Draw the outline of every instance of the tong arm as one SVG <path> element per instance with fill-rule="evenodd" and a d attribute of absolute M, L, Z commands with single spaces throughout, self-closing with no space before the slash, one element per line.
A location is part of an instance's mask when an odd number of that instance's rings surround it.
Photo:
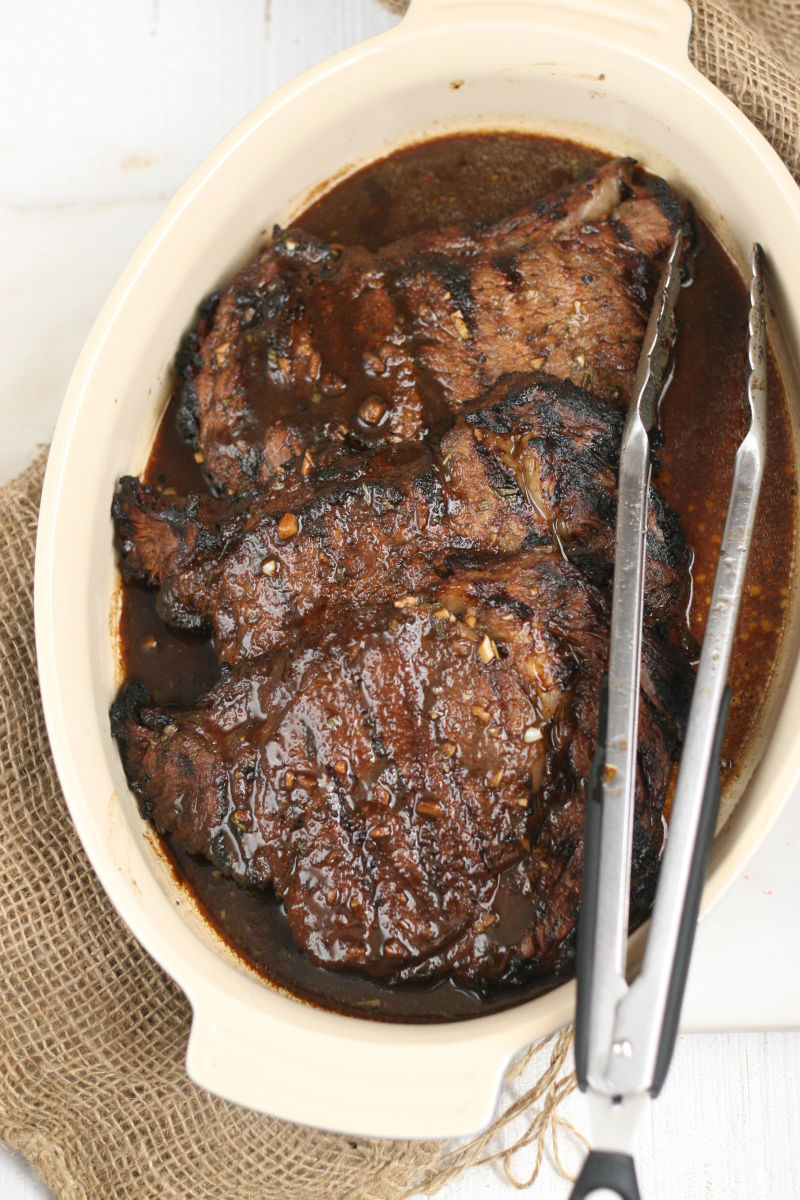
<path fill-rule="evenodd" d="M 731 492 L 680 765 L 669 828 L 641 971 L 619 1001 L 610 1053 L 606 1063 L 606 1080 L 611 1089 L 625 1095 L 648 1090 L 656 1096 L 666 1076 L 675 1040 L 705 872 L 720 799 L 719 761 L 730 693 L 727 679 L 766 454 L 766 342 L 760 248 L 753 251 L 748 357 L 749 361 L 748 393 L 751 425 L 735 456 Z M 613 1053 L 614 1045 L 631 1046 L 630 1054 Z"/>
<path fill-rule="evenodd" d="M 657 406 L 674 336 L 674 306 L 680 286 L 680 261 L 684 238 L 679 231 L 673 243 L 647 327 L 622 440 L 619 471 L 613 601 L 605 713 L 600 716 L 606 740 L 596 754 L 590 783 L 584 853 L 585 869 L 580 936 L 578 1037 L 576 1056 L 579 1080 L 601 1090 L 618 1004 L 627 990 L 625 971 L 636 770 L 645 559 L 650 463 L 649 432 L 656 420 Z"/>

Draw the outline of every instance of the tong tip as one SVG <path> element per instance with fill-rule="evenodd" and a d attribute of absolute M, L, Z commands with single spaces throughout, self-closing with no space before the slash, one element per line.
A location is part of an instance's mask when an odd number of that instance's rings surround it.
<path fill-rule="evenodd" d="M 767 355 L 766 342 L 764 284 L 764 253 L 760 244 L 756 242 L 753 246 L 751 256 L 751 279 L 749 293 L 748 338 L 748 394 L 752 409 L 756 391 L 763 393 L 766 388 L 766 359 Z"/>

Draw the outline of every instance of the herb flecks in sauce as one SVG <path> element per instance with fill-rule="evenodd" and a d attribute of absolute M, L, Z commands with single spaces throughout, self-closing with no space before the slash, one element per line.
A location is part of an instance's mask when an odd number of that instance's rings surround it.
<path fill-rule="evenodd" d="M 700 635 L 708 608 L 734 453 L 747 421 L 744 376 L 747 300 L 744 285 L 719 243 L 703 229 L 693 284 L 682 292 L 678 309 L 679 334 L 675 370 L 660 416 L 665 443 L 659 448 L 658 490 L 678 512 L 695 554 L 691 626 Z M 373 250 L 400 236 L 449 223 L 491 221 L 596 168 L 608 156 L 566 141 L 506 133 L 456 136 L 408 148 L 370 166 L 335 187 L 295 220 L 297 226 L 331 241 L 363 243 Z M 413 986 L 387 988 L 363 978 L 313 967 L 291 941 L 281 905 L 264 894 L 245 891 L 169 840 L 166 845 L 179 877 L 185 879 L 212 925 L 251 965 L 276 984 L 316 1004 L 358 1015 L 390 1020 L 427 1021 L 473 1016 L 517 1004 L 559 981 L 538 979 L 528 986 L 478 996 L 445 981 L 432 988 Z M 724 753 L 733 769 L 758 719 L 759 706 L 775 660 L 788 593 L 793 549 L 796 479 L 788 421 L 778 378 L 771 368 L 768 460 L 732 671 L 733 700 Z M 156 616 L 153 594 L 133 585 L 125 585 L 121 631 L 125 674 L 145 682 L 158 702 L 189 704 L 218 679 L 219 667 L 209 641 L 169 629 Z M 173 404 L 167 410 L 147 468 L 146 479 L 184 492 L 204 488 L 201 466 L 175 432 Z M 363 415 L 365 422 L 382 419 L 374 403 Z"/>

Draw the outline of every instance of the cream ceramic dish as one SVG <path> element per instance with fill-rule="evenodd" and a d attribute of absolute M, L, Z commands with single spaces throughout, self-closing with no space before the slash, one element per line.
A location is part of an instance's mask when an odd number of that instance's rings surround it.
<path fill-rule="evenodd" d="M 43 495 L 36 567 L 36 621 L 41 687 L 53 752 L 71 813 L 93 866 L 122 918 L 189 997 L 194 1014 L 186 1064 L 191 1078 L 208 1089 L 245 1105 L 300 1122 L 368 1135 L 441 1137 L 469 1133 L 491 1119 L 505 1063 L 519 1047 L 571 1020 L 575 996 L 572 984 L 498 1015 L 442 1026 L 385 1025 L 324 1012 L 271 989 L 240 963 L 202 921 L 172 878 L 129 793 L 109 730 L 108 709 L 119 679 L 114 639 L 115 568 L 108 506 L 117 477 L 143 467 L 166 396 L 170 362 L 199 300 L 245 262 L 274 221 L 286 222 L 322 183 L 402 144 L 447 131 L 502 127 L 554 133 L 637 156 L 690 197 L 743 265 L 755 236 L 764 244 L 770 266 L 773 335 L 791 393 L 800 345 L 800 194 L 776 155 L 742 115 L 690 66 L 686 51 L 691 14 L 682 0 L 575 0 L 549 5 L 533 0 L 416 0 L 400 26 L 315 68 L 267 100 L 216 149 L 171 203 L 133 258 L 101 313 L 75 369 L 55 435 Z M 749 774 L 740 795 L 727 797 L 726 819 L 716 839 L 703 907 L 712 904 L 761 839 L 800 775 L 798 617 L 796 604 Z"/>

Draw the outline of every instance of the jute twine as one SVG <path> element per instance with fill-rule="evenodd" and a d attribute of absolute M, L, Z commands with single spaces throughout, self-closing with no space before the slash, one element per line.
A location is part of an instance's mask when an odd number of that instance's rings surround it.
<path fill-rule="evenodd" d="M 117 917 L 95 879 L 69 820 L 51 759 L 39 701 L 32 616 L 33 562 L 36 523 L 46 450 L 21 476 L 0 488 L 0 821 L 4 837 L 4 867 L 0 880 L 0 1138 L 32 1160 L 60 1200 L 390 1200 L 435 1191 L 462 1172 L 482 1162 L 498 1161 L 509 1183 L 521 1189 L 532 1185 L 547 1154 L 562 1169 L 559 1134 L 581 1137 L 559 1113 L 559 1106 L 573 1088 L 570 1029 L 532 1047 L 511 1072 L 534 1071 L 537 1083 L 508 1103 L 487 1133 L 460 1146 L 340 1137 L 254 1114 L 198 1090 L 186 1078 L 183 1064 L 191 1014 L 183 995 L 138 946 Z M 690 50 L 694 63 L 744 110 L 800 179 L 800 0 L 693 0 L 695 21 Z M 382 0 L 397 11 L 405 5 L 397 0 Z"/>

